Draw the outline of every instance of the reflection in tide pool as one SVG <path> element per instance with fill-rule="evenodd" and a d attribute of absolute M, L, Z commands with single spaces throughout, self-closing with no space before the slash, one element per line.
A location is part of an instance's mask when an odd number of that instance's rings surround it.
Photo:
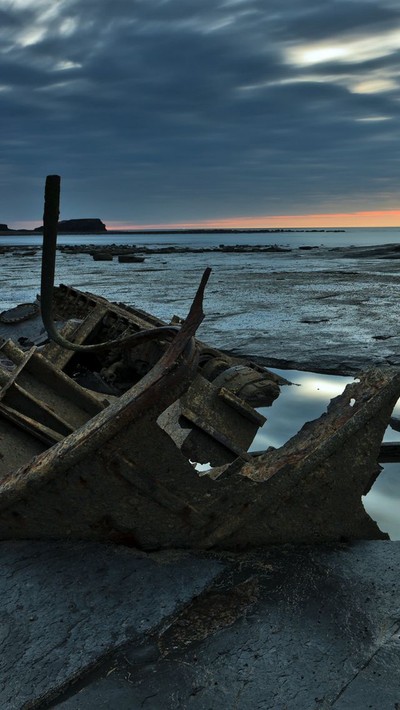
<path fill-rule="evenodd" d="M 298 432 L 305 422 L 315 419 L 325 412 L 330 400 L 340 394 L 348 383 L 352 382 L 352 378 L 289 370 L 274 370 L 273 371 L 291 381 L 292 385 L 282 387 L 280 396 L 271 407 L 258 410 L 267 418 L 267 422 L 257 434 L 249 451 L 264 450 L 270 446 L 279 447 Z M 367 513 L 379 524 L 380 529 L 388 533 L 391 539 L 400 539 L 400 463 L 386 464 L 368 495 L 362 498 Z M 385 441 L 400 441 L 400 434 L 389 427 L 384 436 Z M 395 406 L 394 416 L 400 417 L 400 403 Z"/>

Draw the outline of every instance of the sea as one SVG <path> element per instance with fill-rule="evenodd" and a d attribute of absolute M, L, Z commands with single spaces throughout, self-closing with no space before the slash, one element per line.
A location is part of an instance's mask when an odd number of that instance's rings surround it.
<path fill-rule="evenodd" d="M 179 292 L 179 284 L 196 283 L 200 265 L 197 254 L 168 254 L 152 255 L 138 271 L 119 268 L 117 263 L 94 262 L 86 255 L 70 257 L 60 252 L 57 256 L 56 283 L 66 283 L 107 297 L 111 300 L 133 304 L 167 320 L 172 313 L 187 313 L 187 308 Z M 289 232 L 189 233 L 147 234 L 133 233 L 94 235 L 60 235 L 57 242 L 61 245 L 135 245 L 155 248 L 183 246 L 197 248 L 225 245 L 275 245 L 295 249 L 302 246 L 320 247 L 322 251 L 347 246 L 358 247 L 400 243 L 400 228 L 354 228 L 341 231 L 294 230 Z M 261 411 L 269 418 L 257 435 L 250 449 L 259 450 L 271 446 L 280 446 L 298 431 L 304 423 L 321 415 L 332 397 L 337 396 L 352 379 L 310 372 L 274 370 L 295 384 L 282 388 L 282 393 L 272 407 Z M 23 246 L 38 247 L 35 256 L 14 256 L 12 249 L 0 256 L 2 287 L 0 291 L 0 312 L 17 304 L 34 300 L 38 292 L 40 283 L 41 235 L 0 236 L 0 246 Z M 392 540 L 400 540 L 400 464 L 386 464 L 370 492 L 362 500 L 367 511 Z M 226 268 L 233 270 L 257 268 L 258 254 L 235 255 L 233 263 L 229 254 L 219 253 L 211 261 L 216 273 L 227 273 Z M 400 441 L 400 433 L 388 428 L 384 440 Z M 289 263 L 278 258 L 273 260 L 273 269 L 286 268 Z M 318 268 L 318 250 L 314 251 L 309 268 Z M 395 415 L 400 417 L 400 402 L 395 409 Z M 210 288 L 211 299 L 214 291 Z"/>
<path fill-rule="evenodd" d="M 395 228 L 350 228 L 334 230 L 300 230 L 268 232 L 190 233 L 171 232 L 167 234 L 131 233 L 119 233 L 112 232 L 95 236 L 86 234 L 66 235 L 59 235 L 58 240 L 59 245 L 87 244 L 106 245 L 112 244 L 157 247 L 168 246 L 215 247 L 221 244 L 276 245 L 295 248 L 304 245 L 330 247 L 357 246 L 365 246 L 400 243 L 400 226 Z M 41 235 L 0 236 L 0 245 L 23 245 L 40 246 L 42 239 Z"/>

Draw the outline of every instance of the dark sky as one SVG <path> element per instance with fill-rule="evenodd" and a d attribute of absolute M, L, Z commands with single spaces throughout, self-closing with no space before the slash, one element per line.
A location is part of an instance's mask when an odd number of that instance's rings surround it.
<path fill-rule="evenodd" d="M 399 209 L 400 181 L 399 123 L 400 3 L 396 0 L 119 0 L 0 0 L 0 136 L 1 184 L 0 221 L 12 225 L 25 220 L 41 221 L 44 177 L 51 172 L 62 175 L 62 218 L 98 216 L 108 223 L 165 224 L 258 218 L 267 215 L 292 215 Z"/>

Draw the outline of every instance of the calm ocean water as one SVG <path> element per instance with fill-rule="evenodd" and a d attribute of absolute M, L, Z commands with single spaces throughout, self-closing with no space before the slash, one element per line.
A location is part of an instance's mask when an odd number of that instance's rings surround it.
<path fill-rule="evenodd" d="M 343 232 L 328 231 L 324 232 L 315 232 L 299 231 L 275 233 L 249 233 L 199 234 L 193 233 L 183 234 L 177 233 L 161 234 L 121 234 L 89 235 L 59 235 L 58 244 L 131 244 L 153 246 L 164 246 L 169 245 L 201 247 L 217 246 L 220 244 L 277 245 L 297 247 L 304 245 L 332 247 L 343 246 L 355 246 L 400 243 L 400 227 L 397 228 L 355 228 L 347 229 Z M 41 235 L 35 236 L 0 236 L 0 245 L 40 245 L 42 240 Z"/>

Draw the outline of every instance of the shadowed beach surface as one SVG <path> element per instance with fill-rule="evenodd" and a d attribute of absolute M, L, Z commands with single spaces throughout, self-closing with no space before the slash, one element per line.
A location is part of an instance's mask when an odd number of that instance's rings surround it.
<path fill-rule="evenodd" d="M 398 569 L 400 561 L 400 543 L 373 541 L 342 545 L 306 547 L 286 546 L 242 554 L 194 554 L 170 551 L 151 555 L 95 543 L 17 542 L 0 543 L 2 570 L 0 607 L 3 620 L 2 676 L 6 681 L 0 690 L 1 707 L 5 710 L 59 708 L 65 710 L 117 710 L 191 708 L 198 710 L 214 708 L 307 710 L 365 708 L 394 710 L 398 707 L 400 680 L 399 607 Z"/>

